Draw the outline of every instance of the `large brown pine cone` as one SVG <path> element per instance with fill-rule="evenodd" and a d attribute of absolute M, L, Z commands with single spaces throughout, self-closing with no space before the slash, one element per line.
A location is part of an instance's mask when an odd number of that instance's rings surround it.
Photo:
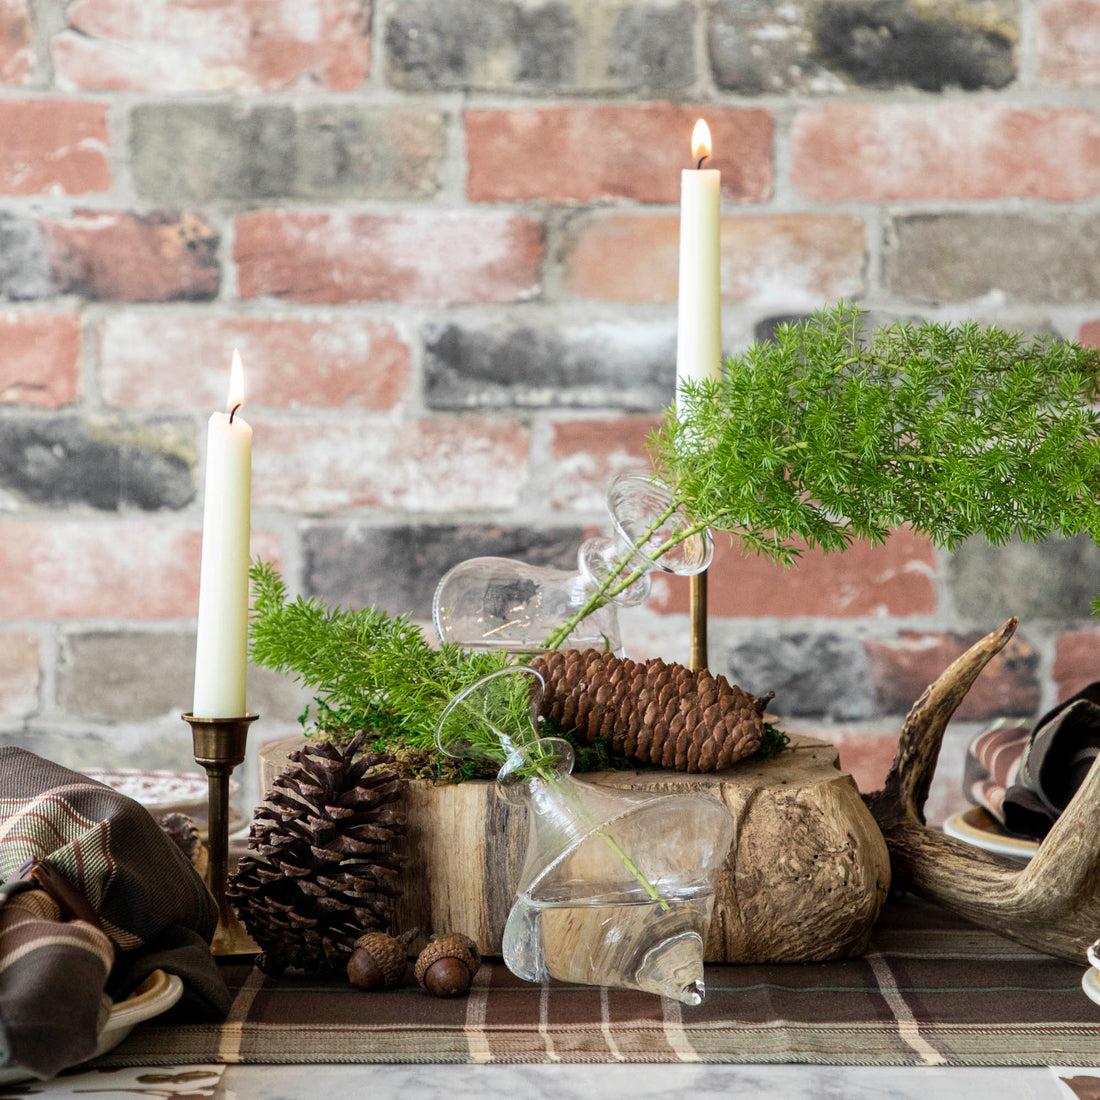
<path fill-rule="evenodd" d="M 250 849 L 229 879 L 227 893 L 242 922 L 265 953 L 259 961 L 263 968 L 276 973 L 289 966 L 315 972 L 345 969 L 356 939 L 368 931 L 388 929 L 402 855 L 396 850 L 406 832 L 400 802 L 400 782 L 390 756 L 367 753 L 353 760 L 364 739 L 361 733 L 346 744 L 312 743 L 287 755 L 292 764 L 276 776 L 263 804 L 255 810 L 248 843 Z"/>
<path fill-rule="evenodd" d="M 599 739 L 609 740 L 613 748 L 640 763 L 692 772 L 718 771 L 758 750 L 763 734 L 763 713 L 774 692 L 758 698 L 706 670 L 693 670 L 654 658 L 643 663 L 594 650 L 563 650 L 540 655 L 530 663 L 546 680 L 546 690 L 540 713 L 564 733 L 573 730 L 580 740 L 590 744 Z"/>

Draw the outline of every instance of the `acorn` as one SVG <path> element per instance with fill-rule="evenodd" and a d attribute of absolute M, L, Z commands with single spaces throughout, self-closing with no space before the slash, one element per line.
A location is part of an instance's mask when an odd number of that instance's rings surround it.
<path fill-rule="evenodd" d="M 417 981 L 423 989 L 435 996 L 442 997 L 460 996 L 468 992 L 472 979 L 481 966 L 480 952 L 474 941 L 460 933 L 448 933 L 440 936 L 433 936 L 416 960 L 414 972 Z"/>
<path fill-rule="evenodd" d="M 347 964 L 347 975 L 351 984 L 365 990 L 393 989 L 400 985 L 407 971 L 407 945 L 401 939 L 376 931 L 362 935 L 355 941 L 352 953 Z"/>

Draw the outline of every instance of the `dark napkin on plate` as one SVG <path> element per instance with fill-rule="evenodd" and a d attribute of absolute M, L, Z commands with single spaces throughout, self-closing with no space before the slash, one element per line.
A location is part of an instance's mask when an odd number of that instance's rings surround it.
<path fill-rule="evenodd" d="M 156 968 L 179 975 L 185 986 L 179 1009 L 197 1018 L 220 1019 L 227 1013 L 231 998 L 208 947 L 218 919 L 213 898 L 188 860 L 142 805 L 113 789 L 20 748 L 0 746 L 0 896 L 0 1066 L 20 1066 L 44 1079 L 91 1056 L 113 1001 L 124 999 Z M 90 905 L 89 919 L 69 919 L 43 889 L 12 892 L 26 864 L 38 859 L 49 877 L 60 878 Z"/>
<path fill-rule="evenodd" d="M 1080 786 L 1100 751 L 1100 681 L 1094 682 L 1043 715 L 1033 729 L 1017 726 L 996 726 L 980 733 L 969 746 L 964 773 L 964 791 L 971 801 L 985 808 L 1009 833 L 1035 839 L 1044 837 Z"/>

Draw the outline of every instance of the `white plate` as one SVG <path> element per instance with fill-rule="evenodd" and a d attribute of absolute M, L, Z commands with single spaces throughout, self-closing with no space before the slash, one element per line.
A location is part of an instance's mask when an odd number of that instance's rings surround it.
<path fill-rule="evenodd" d="M 133 769 L 112 769 L 86 768 L 81 772 L 90 778 L 109 786 L 152 810 L 181 805 L 206 805 L 208 785 L 205 775 L 197 773 L 177 773 L 168 771 Z"/>
<path fill-rule="evenodd" d="M 989 813 L 981 807 L 974 806 L 949 818 L 943 823 L 943 831 L 948 835 L 994 854 L 1003 855 L 1023 860 L 1029 860 L 1038 848 L 1040 842 L 1012 836 L 1006 833 Z"/>
<path fill-rule="evenodd" d="M 1085 994 L 1095 1003 L 1100 1004 L 1100 973 L 1095 968 L 1091 968 L 1083 974 L 1081 982 L 1082 988 Z"/>
<path fill-rule="evenodd" d="M 107 785 L 140 803 L 156 818 L 175 812 L 182 813 L 192 818 L 205 839 L 208 810 L 208 782 L 205 774 L 171 772 L 158 770 L 85 768 L 81 772 L 87 777 Z M 248 823 L 234 807 L 229 808 L 229 830 L 233 831 Z M 240 790 L 240 783 L 230 779 L 230 798 L 234 797 Z"/>
<path fill-rule="evenodd" d="M 92 1057 L 102 1055 L 120 1043 L 138 1023 L 163 1013 L 177 1003 L 183 993 L 183 983 L 179 977 L 157 969 L 152 972 L 127 999 L 115 1004 L 99 1036 L 96 1049 Z M 35 1078 L 22 1067 L 15 1066 L 0 1069 L 0 1085 Z"/>

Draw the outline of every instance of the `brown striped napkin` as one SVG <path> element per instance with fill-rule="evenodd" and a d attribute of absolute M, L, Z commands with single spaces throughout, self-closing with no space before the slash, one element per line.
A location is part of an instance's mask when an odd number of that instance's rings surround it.
<path fill-rule="evenodd" d="M 91 1056 L 112 1002 L 123 999 L 156 968 L 180 975 L 185 985 L 183 1012 L 209 1019 L 223 1017 L 229 1006 L 228 992 L 208 948 L 217 917 L 213 899 L 188 861 L 142 805 L 112 789 L 19 748 L 0 747 L 0 908 L 0 1066 L 20 1066 L 44 1079 Z M 88 904 L 87 919 L 68 919 L 61 905 L 42 888 L 15 892 L 23 868 L 36 860 L 45 865 L 45 879 L 59 880 Z"/>
<path fill-rule="evenodd" d="M 1015 725 L 996 726 L 982 732 L 969 745 L 964 774 L 964 790 L 969 800 L 985 808 L 1009 833 L 1037 839 L 1044 836 L 1073 797 L 1100 752 L 1100 682 L 1095 682 L 1046 713 L 1033 728 Z"/>

